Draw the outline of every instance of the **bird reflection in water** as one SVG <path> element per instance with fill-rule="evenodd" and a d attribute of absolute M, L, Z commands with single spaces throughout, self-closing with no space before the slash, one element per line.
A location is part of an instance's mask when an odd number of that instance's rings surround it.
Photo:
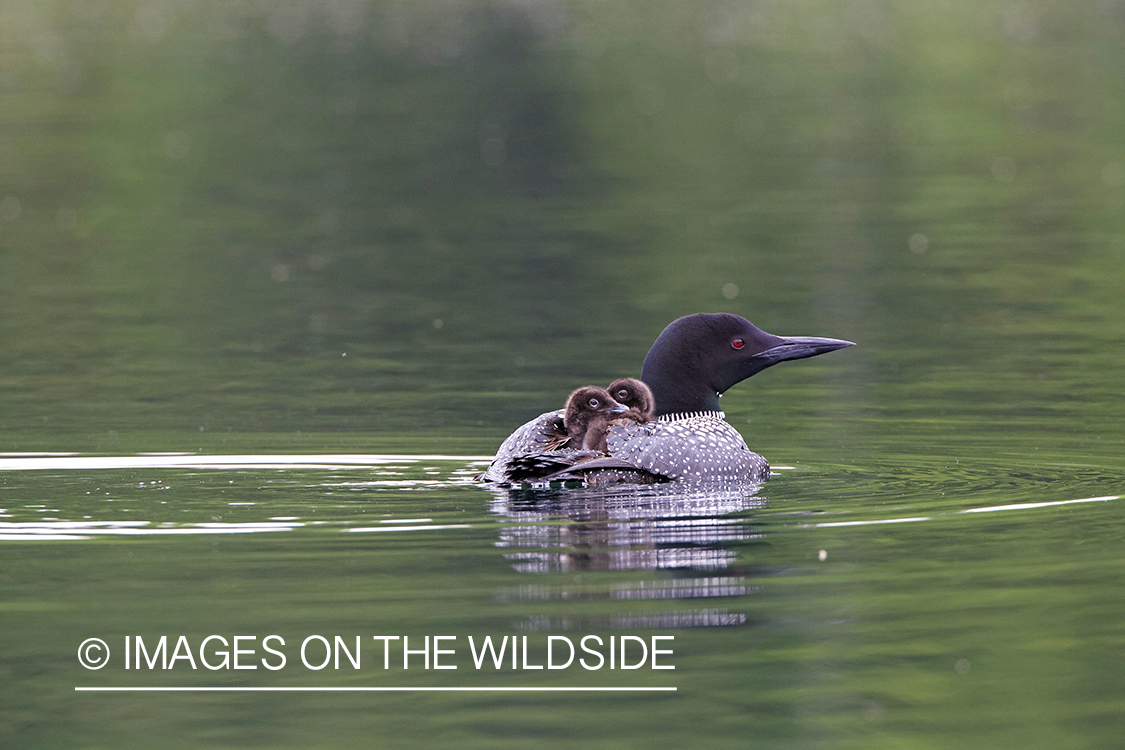
<path fill-rule="evenodd" d="M 746 615 L 720 605 L 748 595 L 761 586 L 746 583 L 750 568 L 739 564 L 733 546 L 749 544 L 760 538 L 741 513 L 765 507 L 768 501 L 757 496 L 762 483 L 745 483 L 713 485 L 670 484 L 524 490 L 492 487 L 491 511 L 512 521 L 502 527 L 497 543 L 514 569 L 523 573 L 554 575 L 550 583 L 520 586 L 501 592 L 502 599 L 527 602 L 619 600 L 639 607 L 641 600 L 715 600 L 715 605 L 674 611 L 632 611 L 594 617 L 583 616 L 579 608 L 564 617 L 541 616 L 530 618 L 525 625 L 530 630 L 562 629 L 600 624 L 616 628 L 655 628 L 745 625 Z M 611 574 L 633 571 L 654 571 L 661 576 L 642 580 Z"/>

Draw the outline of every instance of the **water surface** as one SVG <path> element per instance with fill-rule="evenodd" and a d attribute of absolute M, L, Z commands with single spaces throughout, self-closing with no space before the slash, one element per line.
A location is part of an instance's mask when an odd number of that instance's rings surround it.
<path fill-rule="evenodd" d="M 493 3 L 173 4 L 11 1 L 0 7 L 0 608 L 0 747 L 109 747 L 413 747 L 803 747 L 1116 747 L 1125 722 L 1123 553 L 1125 257 L 1125 13 L 1117 1 L 1077 7 L 1043 3 Z M 742 314 L 773 334 L 845 337 L 858 347 L 769 369 L 724 395 L 726 417 L 776 469 L 764 486 L 510 492 L 472 481 L 511 429 L 562 402 L 574 387 L 637 375 L 648 345 L 675 316 L 717 309 Z M 78 650 L 90 637 L 105 640 L 109 664 L 86 670 Z M 153 668 L 124 668 L 125 639 L 142 639 Z M 335 638 L 362 658 L 312 668 Z M 552 670 L 584 637 L 600 656 Z M 508 646 L 499 665 L 473 657 L 485 637 Z M 224 688 L 224 692 L 77 692 L 89 688 Z"/>

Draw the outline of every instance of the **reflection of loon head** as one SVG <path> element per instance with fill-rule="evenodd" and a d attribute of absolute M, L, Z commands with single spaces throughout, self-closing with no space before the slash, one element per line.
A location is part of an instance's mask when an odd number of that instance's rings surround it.
<path fill-rule="evenodd" d="M 574 391 L 568 398 L 564 414 L 564 422 L 569 438 L 571 447 L 586 450 L 606 451 L 606 432 L 611 421 L 628 411 L 628 407 L 616 402 L 607 390 L 594 386 L 585 386 Z"/>
<path fill-rule="evenodd" d="M 655 417 L 655 401 L 650 388 L 643 382 L 634 378 L 621 378 L 616 380 L 610 385 L 608 390 L 611 396 L 619 403 L 629 407 L 629 411 L 624 418 L 639 422 L 652 421 Z"/>

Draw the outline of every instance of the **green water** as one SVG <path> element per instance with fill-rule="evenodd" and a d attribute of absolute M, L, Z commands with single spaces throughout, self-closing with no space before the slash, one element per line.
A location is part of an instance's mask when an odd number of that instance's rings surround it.
<path fill-rule="evenodd" d="M 24 2 L 0 5 L 0 747 L 1116 747 L 1125 728 L 1125 9 L 1119 3 L 238 3 Z M 471 478 L 515 425 L 561 404 L 573 387 L 637 374 L 650 341 L 677 315 L 726 310 L 777 334 L 843 337 L 860 345 L 808 361 L 780 364 L 729 391 L 722 400 L 729 421 L 773 464 L 775 478 L 757 490 L 502 493 Z M 548 639 L 621 644 L 636 665 L 641 640 L 671 652 L 631 668 L 546 667 Z M 344 655 L 320 670 L 303 665 L 300 644 L 313 635 L 354 648 L 360 638 L 360 668 Z M 530 645 L 524 661 L 483 662 L 471 650 L 487 636 Z M 172 668 L 125 668 L 126 637 L 152 652 L 165 635 Z M 447 636 L 429 670 L 415 653 L 403 669 L 401 639 Z M 109 662 L 96 671 L 76 658 L 86 638 L 104 640 Z M 237 692 L 76 691 L 75 688 L 243 688 Z M 424 688 L 410 691 L 261 691 L 258 688 Z M 222 647 L 251 650 L 220 669 Z M 318 667 L 324 648 L 314 637 L 307 659 Z"/>

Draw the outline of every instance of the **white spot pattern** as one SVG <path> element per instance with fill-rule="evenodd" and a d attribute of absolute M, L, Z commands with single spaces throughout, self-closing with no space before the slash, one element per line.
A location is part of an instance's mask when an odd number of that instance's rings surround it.
<path fill-rule="evenodd" d="M 607 442 L 611 456 L 625 460 L 638 467 L 674 479 L 708 481 L 763 481 L 769 478 L 769 463 L 761 456 L 750 451 L 740 433 L 725 421 L 721 412 L 705 412 L 686 415 L 668 415 L 655 422 L 617 424 L 609 430 Z"/>

